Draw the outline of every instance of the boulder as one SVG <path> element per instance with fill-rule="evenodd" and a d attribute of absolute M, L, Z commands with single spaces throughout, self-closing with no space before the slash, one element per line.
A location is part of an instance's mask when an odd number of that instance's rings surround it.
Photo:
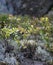
<path fill-rule="evenodd" d="M 28 15 L 32 15 L 38 17 L 42 16 L 48 12 L 53 4 L 53 0 L 0 0 L 0 14 L 3 13 L 9 13 L 7 14 L 11 13 L 9 14 L 19 15 L 17 14 L 26 15 L 24 14 Z"/>
<path fill-rule="evenodd" d="M 0 14 L 4 14 L 11 13 L 10 10 L 7 9 L 6 2 L 5 0 L 0 0 Z"/>
<path fill-rule="evenodd" d="M 15 48 L 11 45 L 10 44 L 6 45 L 7 44 L 6 41 L 4 41 L 0 40 L 0 65 L 18 65 L 18 62 L 14 56 L 14 53 L 12 52 L 14 49 Z"/>
<path fill-rule="evenodd" d="M 53 0 L 6 0 L 6 5 L 9 10 L 12 8 L 13 10 L 13 14 L 20 14 L 25 15 L 26 14 L 36 16 L 40 17 L 38 16 L 44 16 L 42 15 L 46 14 L 53 4 Z"/>

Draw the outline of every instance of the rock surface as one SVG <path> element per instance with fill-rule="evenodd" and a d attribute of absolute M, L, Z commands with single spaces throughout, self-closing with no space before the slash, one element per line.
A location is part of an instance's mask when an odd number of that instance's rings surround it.
<path fill-rule="evenodd" d="M 15 48 L 12 49 L 13 46 L 12 45 L 6 44 L 7 43 L 6 41 L 2 41 L 2 40 L 0 41 L 0 65 L 47 65 L 47 64 L 45 64 L 46 62 L 52 62 L 53 61 L 53 56 L 50 55 L 51 54 L 41 47 L 41 46 L 37 46 L 35 47 L 35 46 L 31 46 L 30 47 L 28 45 L 26 45 L 26 48 L 23 48 L 23 51 L 21 51 L 21 49 L 20 49 L 20 52 L 18 52 L 18 50 Z M 32 42 L 34 45 L 35 41 L 32 40 L 30 41 L 29 39 L 28 43 L 30 42 L 31 44 L 32 45 Z M 21 39 L 20 43 L 22 43 L 22 44 L 27 41 L 22 41 Z M 6 49 L 9 49 L 10 48 L 11 49 L 6 51 Z M 30 55 L 32 54 L 32 59 Z M 12 43 L 14 45 L 12 42 L 9 42 Z M 15 49 L 17 50 L 16 52 Z M 7 47 L 7 46 L 9 46 Z M 18 61 L 20 61 L 18 62 Z M 16 45 L 15 46 L 16 46 Z M 14 51 L 13 50 L 14 50 Z M 50 65 L 50 64 L 49 65 Z"/>
<path fill-rule="evenodd" d="M 14 53 L 11 52 L 12 49 L 10 48 L 9 52 L 6 51 L 7 47 L 6 49 L 7 46 L 5 46 L 5 42 L 0 41 L 0 65 L 16 65 L 17 63 L 17 61 L 14 56 Z M 8 44 L 8 46 L 9 46 L 9 45 Z M 12 47 L 12 46 L 11 45 L 11 47 Z"/>
<path fill-rule="evenodd" d="M 41 16 L 42 16 L 46 13 L 47 13 L 49 9 L 50 9 L 53 4 L 53 0 L 0 0 L 0 13 L 6 13 L 17 14 L 15 15 L 20 14 L 24 15 L 27 14 L 40 17 Z"/>
<path fill-rule="evenodd" d="M 7 9 L 6 2 L 5 0 L 0 0 L 0 14 L 12 13 Z"/>

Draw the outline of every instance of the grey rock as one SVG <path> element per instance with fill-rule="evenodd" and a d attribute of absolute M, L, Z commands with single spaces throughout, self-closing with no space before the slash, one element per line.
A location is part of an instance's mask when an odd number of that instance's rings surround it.
<path fill-rule="evenodd" d="M 1 53 L 4 54 L 5 52 L 5 47 L 4 49 L 3 44 L 4 43 L 0 42 L 0 55 Z"/>
<path fill-rule="evenodd" d="M 36 51 L 36 52 L 40 54 L 47 55 L 49 56 L 49 54 L 46 50 L 42 49 L 39 45 Z"/>
<path fill-rule="evenodd" d="M 5 49 L 3 47 L 1 50 L 0 48 L 0 53 L 4 53 L 3 54 L 5 53 Z"/>
<path fill-rule="evenodd" d="M 4 13 L 17 14 L 15 15 L 19 14 L 24 15 L 26 14 L 40 17 L 41 16 L 42 16 L 47 13 L 50 8 L 53 4 L 53 0 L 0 0 L 0 13 Z"/>
<path fill-rule="evenodd" d="M 6 1 L 7 5 L 11 7 L 8 7 L 8 8 L 12 7 L 13 9 L 13 14 L 23 14 L 21 15 L 27 14 L 37 16 L 41 16 L 48 12 L 48 11 L 52 5 L 53 4 L 53 0 L 9 0 L 11 1 L 7 0 Z M 10 5 L 11 2 L 11 6 Z"/>
<path fill-rule="evenodd" d="M 12 40 L 9 39 L 8 41 L 10 45 L 14 46 L 14 49 L 18 49 L 18 45 L 16 41 Z"/>
<path fill-rule="evenodd" d="M 51 54 L 48 52 L 44 49 L 42 49 L 39 45 L 36 50 L 36 54 L 39 60 L 40 58 L 42 62 L 43 61 L 49 61 L 53 58 L 49 55 Z"/>
<path fill-rule="evenodd" d="M 17 61 L 16 58 L 14 57 L 14 53 L 11 53 L 10 52 L 9 53 L 4 51 L 5 51 L 7 48 L 6 48 L 7 46 L 5 46 L 5 42 L 4 41 L 0 41 L 0 65 L 17 65 Z M 4 46 L 3 46 L 3 43 L 4 43 Z M 10 48 L 8 47 L 8 48 Z M 10 46 L 10 45 L 9 46 Z M 12 46 L 11 46 L 12 47 Z M 11 50 L 11 49 L 10 50 Z"/>
<path fill-rule="evenodd" d="M 0 44 L 0 49 L 2 49 L 2 44 Z"/>
<path fill-rule="evenodd" d="M 6 1 L 4 0 L 0 0 L 0 14 L 3 13 L 8 13 L 7 7 L 5 5 Z"/>
<path fill-rule="evenodd" d="M 16 52 L 16 54 L 14 55 L 14 52 L 10 52 L 8 53 L 8 52 L 5 52 L 5 50 L 7 46 L 5 44 L 6 43 L 5 41 L 0 41 L 0 65 L 19 65 L 19 62 L 21 63 L 21 65 L 33 65 L 32 59 L 29 59 L 24 56 L 23 52 Z M 52 62 L 53 61 L 53 56 L 51 56 L 49 52 L 46 51 L 45 49 L 42 49 L 42 47 L 41 46 L 37 46 L 36 49 L 34 52 L 35 52 L 34 58 L 36 58 L 36 59 L 38 58 L 38 59 L 41 59 L 41 61 L 45 62 L 46 60 L 47 62 Z M 34 62 L 34 65 L 36 64 L 36 65 L 43 65 L 43 63 L 42 62 L 40 62 L 40 64 L 39 64 L 39 60 L 37 60 L 37 63 L 36 62 Z M 28 40 L 28 42 L 30 42 L 32 44 L 33 43 L 34 44 L 35 43 L 35 40 Z M 22 40 L 19 42 L 23 44 L 24 42 L 27 42 L 27 40 Z M 11 42 L 13 44 L 13 47 L 15 45 L 15 47 L 16 47 L 15 43 L 13 43 L 13 41 Z M 35 59 L 34 61 L 36 61 Z M 16 60 L 16 59 L 18 59 Z M 19 60 L 17 61 L 17 60 Z M 18 61 L 20 61 L 18 62 Z M 4 43 L 4 44 L 3 44 Z M 11 49 L 10 49 L 11 50 Z"/>
<path fill-rule="evenodd" d="M 2 54 L 0 54 L 0 61 L 3 61 L 4 59 L 4 55 Z"/>
<path fill-rule="evenodd" d="M 49 17 L 53 16 L 53 11 L 52 9 L 49 13 L 48 11 L 48 15 Z"/>
<path fill-rule="evenodd" d="M 9 9 L 8 9 L 6 4 L 6 0 L 0 0 L 0 14 L 12 14 L 13 13 L 13 9 L 10 3 L 9 7 L 8 5 Z"/>
<path fill-rule="evenodd" d="M 15 58 L 13 57 L 6 57 L 5 60 L 5 62 L 9 64 L 10 65 L 16 65 L 17 62 Z"/>

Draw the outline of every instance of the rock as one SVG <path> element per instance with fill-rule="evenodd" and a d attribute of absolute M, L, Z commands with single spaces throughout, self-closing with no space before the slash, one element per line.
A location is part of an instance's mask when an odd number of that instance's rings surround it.
<path fill-rule="evenodd" d="M 0 43 L 0 53 L 3 53 L 4 55 L 5 50 L 6 49 L 2 47 Z"/>
<path fill-rule="evenodd" d="M 23 49 L 24 51 L 21 52 L 16 52 L 16 54 L 14 55 L 14 52 L 10 52 L 10 51 L 12 51 L 12 49 L 10 49 L 9 53 L 8 52 L 5 52 L 6 49 L 8 48 L 6 48 L 7 47 L 7 45 L 6 45 L 6 41 L 2 41 L 2 40 L 0 41 L 0 65 L 43 65 L 44 63 L 43 62 L 46 62 L 49 63 L 53 61 L 53 56 L 50 55 L 50 53 L 45 50 L 45 49 L 43 49 L 41 46 L 35 46 L 35 45 L 32 45 L 32 43 L 34 44 L 35 43 L 35 41 L 31 40 L 28 41 L 28 43 L 31 43 L 31 45 L 29 45 L 29 44 L 27 45 L 27 48 L 25 48 Z M 21 40 L 21 42 L 20 43 L 24 43 L 24 42 L 27 42 L 27 40 L 24 41 L 24 40 L 23 41 Z M 12 46 L 10 46 L 11 48 Z M 14 50 L 15 48 L 13 49 Z M 33 57 L 34 57 L 34 60 Z M 33 42 L 31 43 L 31 42 Z M 15 46 L 17 46 L 15 45 Z M 20 50 L 21 51 L 21 49 Z M 37 58 L 35 59 L 35 58 Z M 19 60 L 17 61 L 17 60 Z M 20 61 L 18 62 L 18 61 Z M 14 45 L 14 44 L 13 44 Z M 8 46 L 9 46 L 9 45 Z M 20 64 L 19 64 L 20 63 Z"/>
<path fill-rule="evenodd" d="M 42 15 L 46 14 L 53 4 L 53 0 L 0 0 L 0 13 L 4 13 L 17 14 L 15 15 L 19 14 L 24 15 L 26 14 L 40 17 L 40 16 L 44 16 Z"/>
<path fill-rule="evenodd" d="M 3 48 L 3 44 L 4 43 L 0 42 L 0 61 L 3 61 L 4 59 L 5 48 Z"/>
<path fill-rule="evenodd" d="M 15 58 L 13 57 L 6 57 L 5 60 L 5 62 L 9 64 L 10 65 L 16 65 L 17 62 Z"/>
<path fill-rule="evenodd" d="M 3 61 L 4 59 L 4 55 L 2 54 L 0 54 L 0 61 Z"/>
<path fill-rule="evenodd" d="M 7 45 L 5 52 L 6 53 L 7 52 L 8 53 L 13 51 L 14 50 L 14 46 L 10 45 Z"/>
<path fill-rule="evenodd" d="M 24 60 L 23 58 L 23 62 L 22 60 L 21 65 L 44 65 L 44 63 L 39 61 L 34 61 L 30 59 L 25 58 Z"/>
<path fill-rule="evenodd" d="M 49 57 L 49 53 L 47 52 L 39 46 L 38 45 L 36 52 L 40 54 L 48 55 Z"/>
<path fill-rule="evenodd" d="M 35 57 L 36 57 L 40 60 L 46 62 L 44 61 L 49 61 L 53 58 L 49 55 L 51 54 L 48 52 L 44 49 L 43 49 L 39 46 L 38 46 L 35 53 Z"/>
<path fill-rule="evenodd" d="M 6 4 L 6 1 L 4 0 L 0 0 L 0 14 L 4 14 L 2 13 L 6 14 L 4 13 L 9 13 L 9 12 L 5 4 Z"/>
<path fill-rule="evenodd" d="M 50 13 L 49 11 L 47 16 L 49 17 L 53 16 L 53 10 L 50 11 Z"/>
<path fill-rule="evenodd" d="M 13 10 L 13 14 L 23 14 L 21 15 L 27 14 L 37 16 L 42 16 L 46 13 L 47 13 L 51 6 L 52 6 L 53 2 L 52 0 L 6 0 L 6 2 L 9 7 L 7 8 L 11 8 L 12 6 Z"/>
<path fill-rule="evenodd" d="M 8 41 L 11 46 L 14 46 L 14 49 L 18 49 L 18 43 L 16 41 L 12 40 L 9 39 Z"/>
<path fill-rule="evenodd" d="M 14 53 L 12 52 L 14 49 L 14 47 L 12 45 L 8 44 L 6 46 L 6 41 L 2 41 L 1 39 L 0 44 L 0 65 L 19 65 L 18 62 L 14 56 Z M 3 43 L 4 43 L 4 44 L 3 45 Z"/>

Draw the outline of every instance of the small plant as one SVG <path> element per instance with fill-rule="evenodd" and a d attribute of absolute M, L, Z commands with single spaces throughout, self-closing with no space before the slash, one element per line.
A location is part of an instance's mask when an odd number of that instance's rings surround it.
<path fill-rule="evenodd" d="M 32 43 L 32 45 L 29 41 L 25 41 L 24 43 L 23 41 L 23 46 L 22 44 L 20 50 L 24 55 L 24 57 L 31 58 L 34 56 L 36 49 L 37 46 L 36 43 Z"/>
<path fill-rule="evenodd" d="M 48 42 L 48 44 L 52 43 L 51 40 L 53 37 L 53 23 L 50 21 L 53 21 L 53 19 L 52 19 L 48 17 L 44 17 L 38 18 L 30 17 L 26 15 L 27 16 L 19 16 L 5 15 L 0 15 L 0 38 L 7 39 L 11 38 L 12 39 L 18 41 L 16 40 L 26 39 L 31 35 L 39 35 L 41 39 L 42 41 L 43 39 L 43 42 L 47 44 Z M 35 38 L 35 40 L 36 40 L 36 39 Z"/>

